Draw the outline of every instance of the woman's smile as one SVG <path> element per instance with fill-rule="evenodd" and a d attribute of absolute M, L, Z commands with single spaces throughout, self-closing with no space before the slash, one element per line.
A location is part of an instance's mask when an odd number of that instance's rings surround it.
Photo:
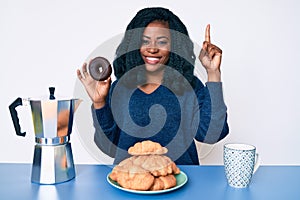
<path fill-rule="evenodd" d="M 171 43 L 170 31 L 168 28 L 168 23 L 160 21 L 156 21 L 149 23 L 147 27 L 145 29 L 143 34 L 142 43 L 140 50 L 141 55 L 145 63 L 145 67 L 148 72 L 157 72 L 162 70 L 167 62 L 169 58 Z"/>
<path fill-rule="evenodd" d="M 155 65 L 159 63 L 160 63 L 160 61 L 161 57 L 145 57 L 145 59 L 146 63 L 151 65 Z"/>

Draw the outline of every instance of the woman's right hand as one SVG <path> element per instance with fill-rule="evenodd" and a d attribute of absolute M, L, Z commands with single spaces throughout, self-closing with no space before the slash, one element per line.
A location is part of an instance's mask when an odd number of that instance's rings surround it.
<path fill-rule="evenodd" d="M 111 81 L 111 77 L 104 81 L 98 81 L 93 79 L 87 71 L 87 65 L 85 62 L 82 67 L 82 73 L 78 68 L 77 73 L 77 75 L 79 79 L 84 86 L 89 96 L 93 102 L 93 105 L 95 109 L 97 109 L 102 108 L 105 104 L 105 100 L 109 92 Z"/>

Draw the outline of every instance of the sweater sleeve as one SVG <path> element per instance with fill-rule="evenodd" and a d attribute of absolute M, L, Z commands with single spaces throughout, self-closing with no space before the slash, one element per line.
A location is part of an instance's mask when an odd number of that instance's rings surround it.
<path fill-rule="evenodd" d="M 199 106 L 198 106 L 200 114 L 200 120 L 197 133 L 195 139 L 201 142 L 212 144 L 217 142 L 221 140 L 226 137 L 229 131 L 227 120 L 227 108 L 224 102 L 223 95 L 222 86 L 222 82 L 207 82 L 205 88 L 203 85 L 196 90 L 197 97 Z"/>
<path fill-rule="evenodd" d="M 111 157 L 115 157 L 115 155 L 118 143 L 120 130 L 119 129 L 114 120 L 110 106 L 109 102 L 109 98 L 105 101 L 107 102 L 103 108 L 98 109 L 94 109 L 92 105 L 92 114 L 93 124 L 95 128 L 94 140 L 99 149 L 106 154 Z"/>

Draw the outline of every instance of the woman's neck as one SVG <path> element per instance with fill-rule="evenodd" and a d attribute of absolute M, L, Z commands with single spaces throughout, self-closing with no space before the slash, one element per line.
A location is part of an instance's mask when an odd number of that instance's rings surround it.
<path fill-rule="evenodd" d="M 144 92 L 144 93 L 149 94 L 153 92 L 162 84 L 163 76 L 163 71 L 158 72 L 160 73 L 148 73 L 146 74 L 147 82 L 144 84 L 137 87 Z"/>
<path fill-rule="evenodd" d="M 150 72 L 152 71 L 146 71 L 146 75 L 145 73 L 146 77 L 147 83 L 152 83 L 161 84 L 164 76 L 164 73 L 165 69 L 163 68 L 159 69 L 161 70 L 154 71 Z"/>
<path fill-rule="evenodd" d="M 140 90 L 147 94 L 150 94 L 154 92 L 160 85 L 161 84 L 152 83 L 149 83 L 142 85 L 138 87 Z"/>

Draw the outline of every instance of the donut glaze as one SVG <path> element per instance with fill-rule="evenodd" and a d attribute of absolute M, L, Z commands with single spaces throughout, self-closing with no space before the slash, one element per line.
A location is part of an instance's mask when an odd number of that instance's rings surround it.
<path fill-rule="evenodd" d="M 92 59 L 89 64 L 89 72 L 93 79 L 97 80 L 98 81 L 103 81 L 105 80 L 111 75 L 112 71 L 112 70 L 111 66 L 109 62 L 106 58 L 102 57 L 99 56 Z"/>

